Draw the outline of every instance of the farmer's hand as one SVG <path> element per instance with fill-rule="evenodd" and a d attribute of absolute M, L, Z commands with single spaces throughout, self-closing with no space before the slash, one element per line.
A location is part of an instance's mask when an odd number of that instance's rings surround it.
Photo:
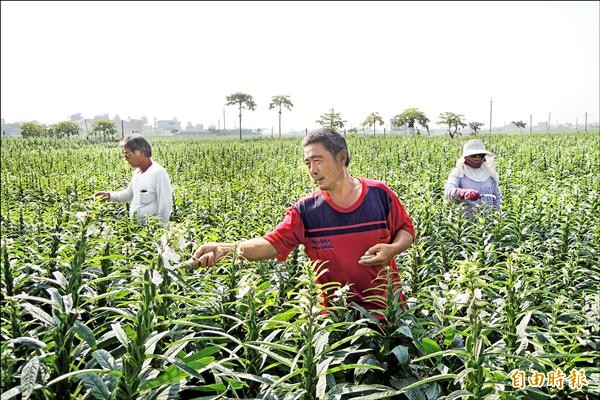
<path fill-rule="evenodd" d="M 99 197 L 100 197 L 102 201 L 106 201 L 110 199 L 110 193 L 105 191 L 99 191 L 101 192 L 96 192 L 94 196 Z"/>
<path fill-rule="evenodd" d="M 209 243 L 201 245 L 193 254 L 192 257 L 192 264 L 194 267 L 207 266 L 213 266 L 217 264 L 220 258 L 224 256 L 233 250 L 234 246 L 233 244 L 223 243 Z"/>
<path fill-rule="evenodd" d="M 368 249 L 365 254 L 360 258 L 359 263 L 365 266 L 371 267 L 387 265 L 389 264 L 391 260 L 395 255 L 395 246 L 391 244 L 380 243 L 373 246 Z"/>
<path fill-rule="evenodd" d="M 472 189 L 459 189 L 457 195 L 463 199 L 472 200 L 477 200 L 481 197 L 480 193 L 476 190 Z"/>

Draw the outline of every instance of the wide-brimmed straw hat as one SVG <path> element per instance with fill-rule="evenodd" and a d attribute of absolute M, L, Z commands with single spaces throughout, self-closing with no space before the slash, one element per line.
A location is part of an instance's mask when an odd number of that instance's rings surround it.
<path fill-rule="evenodd" d="M 480 140 L 476 139 L 473 139 L 466 142 L 463 147 L 463 151 L 462 158 L 469 156 L 477 154 L 483 154 L 490 155 L 494 154 L 485 149 L 484 143 Z"/>

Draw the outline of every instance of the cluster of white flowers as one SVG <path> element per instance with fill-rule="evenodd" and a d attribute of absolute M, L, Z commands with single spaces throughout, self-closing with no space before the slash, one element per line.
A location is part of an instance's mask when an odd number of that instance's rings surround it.
<path fill-rule="evenodd" d="M 99 234 L 100 232 L 100 230 L 94 224 L 90 224 L 86 232 L 86 236 L 89 237 L 95 236 Z"/>
<path fill-rule="evenodd" d="M 4 248 L 5 247 L 9 248 L 14 242 L 14 239 L 10 238 L 3 238 L 1 239 L 0 240 L 0 247 Z"/>
<path fill-rule="evenodd" d="M 237 285 L 238 286 L 238 290 L 236 296 L 237 299 L 242 299 L 247 295 L 251 288 L 254 283 L 254 277 L 250 274 L 244 274 L 240 280 Z"/>
<path fill-rule="evenodd" d="M 157 270 L 153 270 L 152 272 L 152 276 L 151 281 L 154 285 L 159 286 L 163 281 L 163 279 L 161 275 Z"/>
<path fill-rule="evenodd" d="M 189 243 L 184 236 L 187 231 L 187 224 L 170 224 L 161 237 L 161 255 L 165 267 L 172 270 L 176 266 L 172 263 L 178 264 L 181 259 L 180 255 L 175 250 L 182 251 L 189 245 Z"/>
<path fill-rule="evenodd" d="M 80 211 L 75 214 L 76 219 L 81 223 L 84 223 L 87 216 L 87 213 L 83 211 Z"/>
<path fill-rule="evenodd" d="M 172 248 L 167 245 L 164 245 L 162 249 L 161 256 L 163 260 L 164 266 L 165 268 L 173 270 L 174 268 L 171 263 L 179 263 L 179 262 L 181 258 Z"/>

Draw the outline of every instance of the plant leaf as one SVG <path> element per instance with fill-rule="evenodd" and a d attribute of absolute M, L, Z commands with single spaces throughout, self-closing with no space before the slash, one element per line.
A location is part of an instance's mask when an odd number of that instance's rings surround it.
<path fill-rule="evenodd" d="M 99 349 L 92 354 L 94 358 L 102 368 L 109 370 L 117 370 L 114 358 L 109 352 L 103 349 Z"/>
<path fill-rule="evenodd" d="M 90 346 L 90 348 L 95 349 L 96 347 L 96 340 L 93 331 L 84 323 L 80 321 L 76 321 L 72 328 L 74 332 Z"/>
<path fill-rule="evenodd" d="M 23 344 L 32 346 L 44 349 L 47 348 L 47 344 L 35 338 L 29 337 L 19 337 L 17 338 L 11 340 L 11 341 L 16 344 Z"/>
<path fill-rule="evenodd" d="M 403 365 L 408 364 L 409 360 L 409 355 L 408 348 L 405 346 L 399 345 L 395 347 L 390 351 L 396 356 L 396 357 L 401 365 Z"/>
<path fill-rule="evenodd" d="M 106 384 L 103 380 L 101 376 L 97 374 L 84 374 L 79 377 L 85 387 L 89 390 L 91 395 L 98 399 L 106 400 L 110 400 L 110 393 L 108 388 Z"/>
<path fill-rule="evenodd" d="M 24 310 L 31 314 L 33 318 L 41 322 L 46 326 L 53 326 L 54 322 L 51 316 L 40 308 L 29 303 L 24 303 L 22 306 Z"/>
<path fill-rule="evenodd" d="M 122 345 L 126 347 L 130 340 L 129 339 L 127 335 L 121 326 L 122 325 L 118 322 L 111 324 L 112 329 L 115 334 L 116 337 Z"/>
<path fill-rule="evenodd" d="M 37 356 L 28 361 L 24 366 L 21 372 L 21 386 L 22 396 L 23 400 L 27 400 L 33 391 L 36 383 L 37 377 L 40 367 L 40 362 Z"/>

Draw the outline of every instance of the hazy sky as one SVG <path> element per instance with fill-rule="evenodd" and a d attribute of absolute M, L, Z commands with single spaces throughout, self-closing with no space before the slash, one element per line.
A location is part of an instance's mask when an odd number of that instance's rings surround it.
<path fill-rule="evenodd" d="M 599 121 L 600 2 L 354 2 L 1 2 L 1 116 L 8 122 L 33 119 L 50 124 L 81 112 L 86 119 L 104 113 L 128 118 L 169 119 L 175 117 L 185 126 L 188 122 L 217 125 L 226 112 L 226 128 L 233 128 L 238 110 L 224 105 L 226 96 L 239 91 L 251 94 L 257 104 L 256 112 L 243 111 L 243 128 L 277 128 L 277 112 L 268 108 L 272 95 L 289 95 L 295 108 L 283 111 L 283 131 L 317 127 L 315 120 L 333 106 L 347 122 L 347 127 L 358 126 L 370 112 L 379 112 L 386 121 L 410 106 L 422 109 L 435 125 L 441 112 L 448 111 L 464 114 L 467 121 L 489 122 L 490 97 L 493 101 L 493 126 L 518 120 L 546 121 L 551 111 L 551 122 L 582 122 L 587 111 L 588 122 Z"/>

